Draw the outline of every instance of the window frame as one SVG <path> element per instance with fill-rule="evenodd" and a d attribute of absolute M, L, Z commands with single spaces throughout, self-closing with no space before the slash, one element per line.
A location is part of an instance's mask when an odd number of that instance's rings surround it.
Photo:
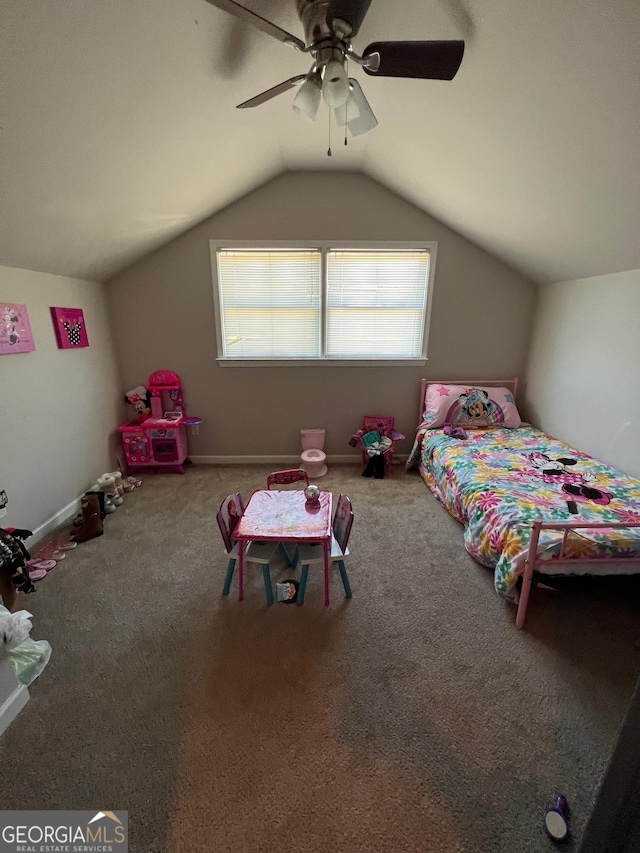
<path fill-rule="evenodd" d="M 292 240 L 288 241 L 278 240 L 213 240 L 209 240 L 210 250 L 217 353 L 216 361 L 220 367 L 265 367 L 336 366 L 340 367 L 413 366 L 423 365 L 429 360 L 427 356 L 437 252 L 437 241 L 398 241 Z M 326 356 L 305 358 L 232 358 L 224 355 L 218 269 L 218 250 L 255 250 L 306 250 L 319 251 L 321 256 L 320 325 L 321 348 L 324 353 L 326 346 L 327 260 L 327 253 L 332 250 L 377 251 L 395 250 L 399 251 L 426 250 L 430 253 L 424 321 L 422 354 L 416 357 L 404 358 L 343 358 Z"/>

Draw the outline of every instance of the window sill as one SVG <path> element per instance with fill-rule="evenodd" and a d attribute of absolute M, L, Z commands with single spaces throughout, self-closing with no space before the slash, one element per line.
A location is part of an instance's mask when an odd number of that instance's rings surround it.
<path fill-rule="evenodd" d="M 317 358 L 301 359 L 288 359 L 284 358 L 264 359 L 251 359 L 247 358 L 241 359 L 226 358 L 218 357 L 217 362 L 220 367 L 362 367 L 403 367 L 424 366 L 428 360 L 424 357 L 400 359 L 380 359 L 376 358 L 364 359 Z"/>

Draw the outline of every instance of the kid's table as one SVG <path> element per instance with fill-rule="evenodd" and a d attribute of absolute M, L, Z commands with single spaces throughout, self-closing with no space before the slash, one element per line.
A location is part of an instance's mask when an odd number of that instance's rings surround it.
<path fill-rule="evenodd" d="M 302 490 L 289 491 L 281 490 L 258 490 L 252 494 L 241 518 L 232 534 L 234 539 L 239 542 L 238 561 L 239 601 L 244 599 L 243 574 L 244 550 L 248 541 L 261 541 L 322 543 L 324 559 L 324 604 L 329 605 L 329 561 L 332 530 L 332 493 L 321 490 L 318 503 L 312 504 L 308 503 Z"/>

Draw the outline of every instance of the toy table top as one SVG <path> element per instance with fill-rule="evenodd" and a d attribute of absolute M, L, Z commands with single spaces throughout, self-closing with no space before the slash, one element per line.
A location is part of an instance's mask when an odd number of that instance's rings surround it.
<path fill-rule="evenodd" d="M 238 524 L 233 533 L 235 540 L 320 542 L 330 539 L 332 530 L 332 492 L 321 491 L 319 501 L 315 504 L 308 503 L 302 490 L 287 491 L 283 490 L 260 490 L 253 493 Z"/>

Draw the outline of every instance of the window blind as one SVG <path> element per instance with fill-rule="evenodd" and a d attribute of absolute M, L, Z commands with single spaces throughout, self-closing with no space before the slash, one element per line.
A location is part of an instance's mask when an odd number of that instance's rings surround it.
<path fill-rule="evenodd" d="M 321 252 L 316 250 L 219 250 L 218 255 L 218 269 L 221 321 L 224 356 L 230 358 L 316 358 L 320 356 L 321 338 L 320 330 Z"/>
<path fill-rule="evenodd" d="M 336 358 L 409 358 L 422 356 L 430 256 L 429 250 L 393 251 L 372 251 L 330 250 L 327 254 L 327 313 L 326 356 Z"/>

